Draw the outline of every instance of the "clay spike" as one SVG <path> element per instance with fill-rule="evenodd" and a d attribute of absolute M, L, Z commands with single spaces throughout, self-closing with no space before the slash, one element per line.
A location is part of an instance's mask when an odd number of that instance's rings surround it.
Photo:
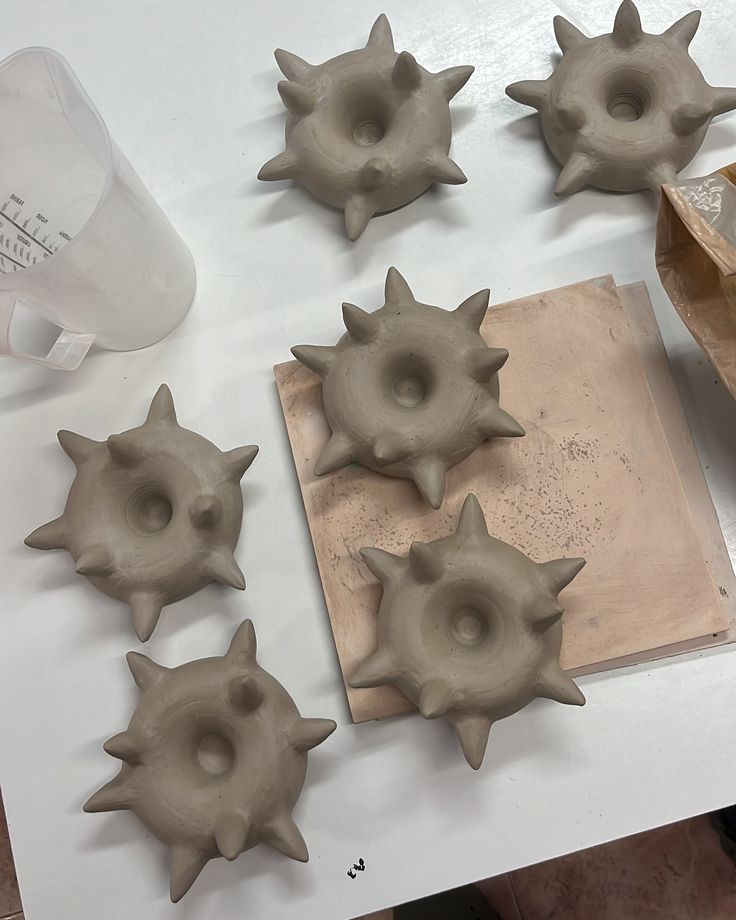
<path fill-rule="evenodd" d="M 264 181 L 276 181 L 288 179 L 296 177 L 298 173 L 298 162 L 288 151 L 285 151 L 275 156 L 262 166 L 258 174 L 257 179 Z"/>
<path fill-rule="evenodd" d="M 91 456 L 97 446 L 101 443 L 67 430 L 61 430 L 57 432 L 57 437 L 62 448 L 74 463 L 78 467 Z"/>
<path fill-rule="evenodd" d="M 446 470 L 442 461 L 436 457 L 423 457 L 414 464 L 411 472 L 412 478 L 421 494 L 432 507 L 437 509 L 441 506 L 445 490 L 445 478 Z"/>
<path fill-rule="evenodd" d="M 702 14 L 700 10 L 694 10 L 682 17 L 663 33 L 664 37 L 672 39 L 686 49 L 688 48 L 694 37 L 698 29 Z"/>
<path fill-rule="evenodd" d="M 102 577 L 109 576 L 114 570 L 114 561 L 111 552 L 105 547 L 101 545 L 96 545 L 84 550 L 76 561 L 76 572 L 81 575 Z"/>
<path fill-rule="evenodd" d="M 618 46 L 623 48 L 630 47 L 638 42 L 644 34 L 642 28 L 639 12 L 632 0 L 623 0 L 617 12 L 614 23 L 612 35 L 613 42 Z"/>
<path fill-rule="evenodd" d="M 448 156 L 436 150 L 429 156 L 427 169 L 429 176 L 437 182 L 444 184 L 457 185 L 466 183 L 468 181 L 466 176 L 457 164 Z"/>
<path fill-rule="evenodd" d="M 394 50 L 393 36 L 389 22 L 385 14 L 381 14 L 376 20 L 373 25 L 370 32 L 366 47 L 371 46 L 376 46 L 383 47 L 390 50 Z"/>
<path fill-rule="evenodd" d="M 396 86 L 408 90 L 412 90 L 418 86 L 421 82 L 422 76 L 422 71 L 415 58 L 412 54 L 406 51 L 402 51 L 397 58 L 392 71 L 392 80 Z"/>
<path fill-rule="evenodd" d="M 110 435 L 106 442 L 108 450 L 112 458 L 123 466 L 132 466 L 138 463 L 142 459 L 143 453 L 139 439 L 134 430 L 122 433 Z"/>
<path fill-rule="evenodd" d="M 249 445 L 222 452 L 223 458 L 231 476 L 235 477 L 239 481 L 251 465 L 259 451 L 258 445 Z"/>
<path fill-rule="evenodd" d="M 408 558 L 410 572 L 417 581 L 428 583 L 438 581 L 444 573 L 444 567 L 442 559 L 436 551 L 430 544 L 415 542 L 411 544 Z"/>
<path fill-rule="evenodd" d="M 583 706 L 586 702 L 583 694 L 571 678 L 556 664 L 552 664 L 541 673 L 538 680 L 536 692 L 538 696 L 554 700 L 566 704 Z"/>
<path fill-rule="evenodd" d="M 287 79 L 299 82 L 305 82 L 309 78 L 314 67 L 302 58 L 292 53 L 282 49 L 276 49 L 274 54 L 278 67 Z"/>
<path fill-rule="evenodd" d="M 672 115 L 671 121 L 673 130 L 678 134 L 686 135 L 697 130 L 709 122 L 713 114 L 711 105 L 704 103 L 683 103 Z"/>
<path fill-rule="evenodd" d="M 215 843 L 220 854 L 229 861 L 233 860 L 244 851 L 249 830 L 249 825 L 245 818 L 239 813 L 234 813 L 227 815 L 223 815 L 216 820 L 214 827 L 214 833 Z"/>
<path fill-rule="evenodd" d="M 334 365 L 336 357 L 336 351 L 334 346 L 323 346 L 301 345 L 292 347 L 291 351 L 294 357 L 301 363 L 320 376 L 325 377 Z"/>
<path fill-rule="evenodd" d="M 539 110 L 546 104 L 549 94 L 549 80 L 524 80 L 512 84 L 506 87 L 505 91 L 508 96 L 515 101 L 521 104 L 529 106 Z"/>
<path fill-rule="evenodd" d="M 264 697 L 263 691 L 254 678 L 249 675 L 241 675 L 232 679 L 228 688 L 228 697 L 233 706 L 242 711 L 248 713 L 255 711 L 263 701 Z"/>
<path fill-rule="evenodd" d="M 393 676 L 395 668 L 389 652 L 379 649 L 358 665 L 352 673 L 348 681 L 349 685 L 354 688 L 369 688 L 384 685 L 390 682 Z"/>
<path fill-rule="evenodd" d="M 374 460 L 381 465 L 388 465 L 396 462 L 407 454 L 407 450 L 404 444 L 402 437 L 396 433 L 388 432 L 379 436 L 372 447 L 372 452 Z"/>
<path fill-rule="evenodd" d="M 380 324 L 379 320 L 373 315 L 350 303 L 342 303 L 342 313 L 345 326 L 351 338 L 360 343 L 369 343 L 377 337 Z"/>
<path fill-rule="evenodd" d="M 539 564 L 537 567 L 545 583 L 555 595 L 559 594 L 579 573 L 586 563 L 585 558 L 562 558 Z"/>
<path fill-rule="evenodd" d="M 94 793 L 82 806 L 85 813 L 96 813 L 129 809 L 133 800 L 133 795 L 125 780 L 122 771 L 117 776 Z M 123 771 L 127 768 L 123 767 Z"/>
<path fill-rule="evenodd" d="M 304 116 L 310 114 L 314 109 L 316 105 L 316 96 L 313 90 L 297 82 L 285 80 L 281 81 L 277 84 L 277 89 L 285 106 L 290 113 L 296 116 Z"/>
<path fill-rule="evenodd" d="M 385 158 L 377 157 L 373 157 L 364 164 L 361 170 L 360 177 L 360 186 L 363 191 L 375 191 L 386 183 L 391 173 L 391 166 Z"/>
<path fill-rule="evenodd" d="M 537 630 L 544 631 L 552 626 L 560 620 L 564 611 L 559 603 L 547 603 L 534 610 L 530 611 L 526 617 L 527 621 L 531 623 Z"/>
<path fill-rule="evenodd" d="M 288 731 L 290 744 L 298 751 L 307 752 L 324 742 L 336 729 L 337 725 L 333 720 L 316 718 L 308 719 L 301 718 Z"/>
<path fill-rule="evenodd" d="M 225 656 L 230 664 L 241 666 L 249 666 L 256 663 L 257 643 L 255 631 L 251 619 L 246 619 L 238 628 L 235 633 Z"/>
<path fill-rule="evenodd" d="M 564 104 L 556 105 L 555 112 L 558 120 L 562 126 L 571 131 L 579 131 L 586 125 L 586 116 L 582 107 L 578 105 L 570 103 Z"/>
<path fill-rule="evenodd" d="M 173 903 L 177 903 L 189 890 L 209 859 L 204 854 L 188 847 L 176 845 L 171 850 L 170 881 L 170 898 Z"/>
<path fill-rule="evenodd" d="M 467 298 L 453 311 L 453 315 L 464 322 L 468 327 L 474 331 L 479 331 L 488 310 L 490 295 L 490 289 L 484 289 L 479 291 Z"/>
<path fill-rule="evenodd" d="M 479 418 L 479 430 L 484 438 L 501 437 L 523 437 L 526 433 L 523 427 L 509 414 L 495 404 Z"/>
<path fill-rule="evenodd" d="M 714 117 L 736 109 L 736 88 L 724 87 L 711 87 L 712 109 Z"/>
<path fill-rule="evenodd" d="M 151 659 L 143 654 L 132 651 L 127 653 L 126 658 L 127 663 L 135 682 L 140 689 L 144 691 L 157 684 L 169 670 L 169 669 L 155 662 Z"/>
<path fill-rule="evenodd" d="M 134 734 L 130 731 L 124 731 L 107 740 L 103 745 L 105 752 L 118 759 L 126 762 L 132 765 L 140 762 L 140 756 L 142 752 L 142 746 Z"/>
<path fill-rule="evenodd" d="M 442 679 L 433 679 L 423 686 L 420 694 L 418 707 L 424 719 L 433 719 L 444 715 L 453 706 L 452 690 Z"/>
<path fill-rule="evenodd" d="M 578 191 L 586 185 L 595 172 L 595 166 L 591 158 L 586 154 L 579 152 L 574 152 L 561 171 L 554 188 L 554 194 L 561 197 L 566 196 Z"/>
<path fill-rule="evenodd" d="M 647 175 L 647 180 L 650 190 L 659 195 L 662 185 L 675 183 L 678 179 L 674 165 L 670 163 L 662 163 L 654 166 L 650 169 Z"/>
<path fill-rule="evenodd" d="M 345 223 L 347 234 L 350 240 L 354 241 L 358 239 L 364 231 L 375 211 L 375 209 L 371 201 L 364 195 L 354 195 L 346 202 L 344 211 Z"/>
<path fill-rule="evenodd" d="M 434 78 L 436 82 L 448 101 L 450 101 L 465 85 L 474 71 L 474 66 L 457 66 L 446 69 L 434 75 Z"/>
<path fill-rule="evenodd" d="M 483 760 L 492 723 L 488 717 L 482 716 L 461 715 L 452 721 L 465 757 L 469 765 L 475 770 L 479 769 Z"/>
<path fill-rule="evenodd" d="M 160 423 L 176 425 L 177 421 L 173 398 L 170 389 L 166 384 L 162 384 L 157 391 L 151 403 L 145 424 L 155 424 Z"/>
<path fill-rule="evenodd" d="M 264 838 L 267 843 L 290 858 L 302 862 L 308 862 L 309 857 L 306 844 L 298 828 L 290 815 L 284 812 L 272 819 L 263 826 Z"/>
<path fill-rule="evenodd" d="M 234 558 L 232 552 L 223 547 L 209 555 L 204 567 L 206 573 L 212 580 L 239 590 L 245 590 L 245 578 Z"/>
<path fill-rule="evenodd" d="M 467 361 L 469 374 L 479 382 L 487 382 L 501 369 L 508 359 L 509 353 L 507 349 L 501 348 L 480 347 L 472 350 L 468 355 Z"/>
<path fill-rule="evenodd" d="M 346 436 L 336 431 L 332 436 L 315 463 L 314 470 L 315 475 L 320 476 L 328 474 L 353 462 L 353 445 Z"/>
<path fill-rule="evenodd" d="M 405 565 L 403 558 L 378 548 L 361 548 L 360 553 L 366 565 L 371 572 L 382 584 L 386 584 L 402 575 Z"/>
<path fill-rule="evenodd" d="M 554 33 L 559 46 L 563 54 L 570 49 L 589 41 L 589 38 L 580 30 L 561 15 L 556 15 L 553 20 Z"/>
<path fill-rule="evenodd" d="M 385 282 L 385 303 L 393 306 L 415 302 L 413 294 L 408 284 L 404 278 L 395 267 L 391 266 L 388 270 Z"/>
<path fill-rule="evenodd" d="M 134 630 L 140 641 L 144 642 L 149 639 L 157 624 L 162 610 L 161 600 L 152 594 L 140 593 L 132 596 L 129 601 L 132 613 Z"/>
<path fill-rule="evenodd" d="M 26 537 L 24 542 L 29 547 L 41 550 L 61 549 L 66 548 L 67 533 L 63 515 L 39 527 Z"/>
<path fill-rule="evenodd" d="M 202 494 L 194 500 L 189 509 L 189 517 L 195 527 L 199 529 L 207 529 L 212 527 L 221 519 L 223 510 L 221 502 L 215 496 Z"/>
<path fill-rule="evenodd" d="M 474 494 L 470 493 L 464 501 L 458 521 L 456 533 L 465 539 L 470 540 L 484 539 L 488 537 L 488 532 L 484 514 L 478 499 Z"/>

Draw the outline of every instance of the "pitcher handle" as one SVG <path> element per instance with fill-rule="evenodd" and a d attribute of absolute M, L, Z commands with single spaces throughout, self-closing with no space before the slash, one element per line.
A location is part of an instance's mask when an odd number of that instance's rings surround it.
<path fill-rule="evenodd" d="M 16 305 L 20 302 L 47 321 L 43 306 L 27 296 L 16 293 L 0 293 L 0 355 L 4 354 L 25 361 L 64 371 L 73 371 L 79 367 L 94 341 L 96 335 L 79 333 L 60 327 L 55 323 L 52 323 L 62 330 L 46 356 L 32 354 L 15 350 L 11 343 L 11 324 Z"/>

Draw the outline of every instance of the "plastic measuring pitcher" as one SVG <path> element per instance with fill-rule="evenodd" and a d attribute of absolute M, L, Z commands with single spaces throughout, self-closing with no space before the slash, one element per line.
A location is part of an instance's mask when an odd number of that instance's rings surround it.
<path fill-rule="evenodd" d="M 0 63 L 0 353 L 70 371 L 78 367 L 93 342 L 113 350 L 135 350 L 160 340 L 178 325 L 191 305 L 196 285 L 195 268 L 189 251 L 109 135 L 104 123 L 65 60 L 51 49 L 32 48 L 21 51 Z M 13 313 L 18 306 L 28 307 L 62 330 L 47 355 L 14 347 Z"/>

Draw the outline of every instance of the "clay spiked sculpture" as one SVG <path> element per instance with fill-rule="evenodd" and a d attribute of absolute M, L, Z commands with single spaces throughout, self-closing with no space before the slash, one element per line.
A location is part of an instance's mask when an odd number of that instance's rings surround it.
<path fill-rule="evenodd" d="M 489 536 L 482 510 L 474 494 L 464 501 L 456 533 L 429 543 L 413 543 L 407 558 L 374 548 L 360 550 L 366 565 L 383 586 L 383 596 L 378 615 L 378 648 L 349 678 L 350 686 L 361 688 L 392 684 L 417 706 L 425 719 L 444 717 L 453 725 L 468 763 L 476 770 L 482 764 L 491 725 L 521 709 L 538 696 L 569 704 L 584 705 L 584 695 L 559 665 L 563 610 L 556 596 L 582 569 L 585 559 L 563 559 L 537 564 L 511 545 Z"/>
<path fill-rule="evenodd" d="M 39 550 L 68 549 L 76 564 L 76 569 L 101 591 L 130 605 L 136 634 L 142 642 L 149 638 L 157 623 L 163 606 L 179 601 L 214 581 L 242 590 L 246 583 L 233 555 L 242 524 L 243 504 L 240 480 L 259 450 L 252 445 L 223 452 L 203 437 L 178 425 L 171 391 L 163 384 L 156 393 L 144 425 L 98 442 L 63 429 L 58 434 L 59 443 L 78 469 L 62 516 L 36 529 L 24 542 Z"/>
<path fill-rule="evenodd" d="M 343 317 L 348 333 L 333 347 L 301 345 L 291 349 L 296 359 L 322 377 L 323 404 L 333 435 L 313 468 L 318 477 L 356 461 L 386 475 L 411 479 L 432 507 L 439 508 L 444 497 L 446 471 L 463 460 L 486 439 L 499 436 L 522 437 L 524 429 L 499 406 L 498 372 L 509 356 L 506 348 L 488 348 L 479 331 L 489 304 L 489 290 L 477 292 L 451 312 L 416 301 L 405 279 L 392 267 L 385 278 L 385 306 L 371 314 L 350 303 L 343 304 Z"/>
<path fill-rule="evenodd" d="M 288 114 L 286 126 L 286 149 L 264 165 L 257 176 L 262 180 L 298 179 L 317 199 L 344 211 L 348 238 L 357 240 L 374 214 L 394 210 L 409 203 L 437 182 L 455 185 L 467 182 L 464 173 L 449 156 L 452 134 L 449 102 L 471 77 L 473 66 L 453 67 L 434 74 L 423 68 L 407 50 L 397 55 L 387 17 L 382 14 L 375 22 L 365 48 L 340 55 L 320 65 L 312 65 L 293 54 L 279 49 L 275 53 L 277 64 L 287 79 L 277 85 Z"/>
<path fill-rule="evenodd" d="M 171 848 L 170 898 L 175 902 L 184 896 L 209 860 L 223 855 L 229 861 L 264 841 L 290 858 L 306 863 L 309 851 L 291 815 L 303 787 L 307 768 L 307 752 L 323 742 L 337 727 L 331 719 L 302 719 L 294 702 L 282 685 L 256 662 L 256 636 L 250 619 L 239 626 L 225 656 L 196 660 L 170 670 L 133 651 L 126 657 L 134 679 L 143 693 L 127 729 L 105 742 L 104 751 L 123 762 L 118 776 L 97 791 L 83 806 L 86 813 L 131 809 L 156 837 Z"/>
<path fill-rule="evenodd" d="M 612 33 L 590 39 L 560 15 L 554 18 L 554 31 L 563 55 L 553 74 L 547 80 L 525 80 L 506 87 L 510 98 L 539 110 L 543 132 L 549 148 L 563 168 L 555 187 L 556 195 L 570 195 L 587 185 L 606 190 L 629 192 L 648 188 L 658 193 L 661 185 L 676 181 L 676 173 L 690 162 L 702 145 L 711 118 L 736 108 L 736 88 L 711 88 L 687 52 L 698 27 L 702 12 L 693 10 L 660 35 L 644 33 L 636 6 L 631 0 L 624 0 L 617 12 Z"/>

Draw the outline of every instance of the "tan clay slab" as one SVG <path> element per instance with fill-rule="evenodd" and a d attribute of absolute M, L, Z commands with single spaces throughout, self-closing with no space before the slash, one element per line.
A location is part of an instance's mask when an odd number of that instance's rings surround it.
<path fill-rule="evenodd" d="M 642 369 L 626 317 L 609 278 L 565 288 L 491 308 L 482 329 L 490 340 L 503 339 L 511 354 L 502 381 L 504 402 L 528 432 L 526 438 L 486 444 L 449 473 L 446 499 L 441 511 L 428 510 L 407 483 L 381 477 L 356 465 L 316 480 L 311 466 L 330 435 L 321 408 L 319 378 L 293 361 L 277 366 L 275 372 L 342 669 L 346 672 L 375 649 L 375 616 L 381 594 L 358 554 L 359 547 L 376 545 L 400 554 L 414 540 L 432 540 L 450 532 L 467 492 L 475 492 L 484 508 L 490 532 L 539 561 L 560 556 L 584 556 L 589 563 L 566 591 L 562 664 L 567 669 L 594 671 L 677 643 L 688 643 L 725 630 L 730 623 L 708 571 L 667 440 Z M 380 718 L 413 708 L 394 688 L 346 689 L 354 721 Z"/>

